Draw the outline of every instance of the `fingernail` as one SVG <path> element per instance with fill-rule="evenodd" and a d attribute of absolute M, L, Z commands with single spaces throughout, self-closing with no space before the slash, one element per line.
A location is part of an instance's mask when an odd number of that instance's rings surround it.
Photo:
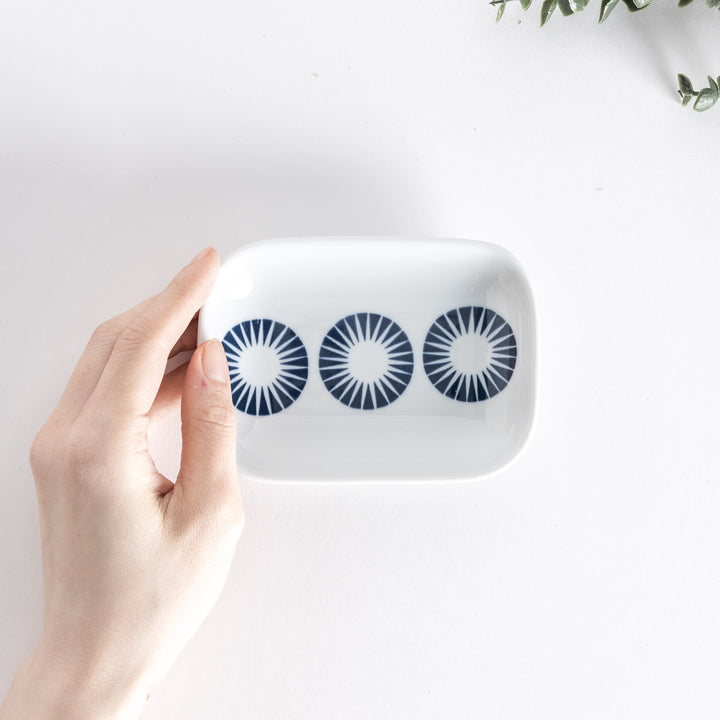
<path fill-rule="evenodd" d="M 204 374 L 210 379 L 216 382 L 226 383 L 229 378 L 228 366 L 225 354 L 222 346 L 219 340 L 214 339 L 207 342 L 203 351 L 202 360 L 202 366 Z"/>
<path fill-rule="evenodd" d="M 189 265 L 192 265 L 198 262 L 208 255 L 211 251 L 213 247 L 207 247 L 196 255 L 190 262 Z"/>

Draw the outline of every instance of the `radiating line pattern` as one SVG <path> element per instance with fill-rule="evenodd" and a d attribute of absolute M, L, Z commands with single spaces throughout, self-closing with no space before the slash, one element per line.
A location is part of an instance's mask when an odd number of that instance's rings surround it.
<path fill-rule="evenodd" d="M 266 416 L 280 412 L 294 403 L 303 391 L 308 378 L 308 356 L 305 346 L 293 330 L 280 322 L 268 319 L 251 319 L 237 324 L 224 335 L 223 343 L 229 366 L 233 403 L 237 409 L 249 415 Z M 266 382 L 254 382 L 252 377 L 244 377 L 240 368 L 245 354 L 256 348 L 264 348 L 275 360 L 279 370 Z"/>
<path fill-rule="evenodd" d="M 447 312 L 437 318 L 427 333 L 423 349 L 423 364 L 428 378 L 439 391 L 451 399 L 464 402 L 484 401 L 500 393 L 508 384 L 513 374 L 517 359 L 517 342 L 512 329 L 504 318 L 492 310 L 476 306 L 465 306 Z M 453 357 L 453 345 L 470 334 L 486 339 L 488 348 L 487 358 L 475 358 L 475 366 L 470 373 L 466 368 L 458 368 Z"/>
<path fill-rule="evenodd" d="M 414 362 L 412 348 L 405 332 L 392 319 L 376 313 L 361 312 L 346 316 L 335 324 L 324 337 L 320 348 L 319 367 L 322 379 L 329 392 L 342 403 L 351 408 L 369 410 L 385 407 L 396 400 L 406 389 L 412 377 Z M 384 368 L 378 373 L 358 377 L 357 369 L 353 365 L 353 353 L 362 346 L 369 347 L 383 359 Z"/>

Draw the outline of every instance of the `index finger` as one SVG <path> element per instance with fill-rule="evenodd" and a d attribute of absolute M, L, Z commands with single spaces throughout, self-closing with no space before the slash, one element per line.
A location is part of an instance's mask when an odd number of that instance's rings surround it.
<path fill-rule="evenodd" d="M 146 415 L 152 406 L 163 378 L 170 352 L 212 290 L 219 267 L 219 256 L 213 248 L 207 248 L 177 274 L 164 291 L 157 295 L 145 310 L 134 318 L 118 337 L 111 354 L 86 407 L 96 418 L 109 414 L 114 418 Z"/>

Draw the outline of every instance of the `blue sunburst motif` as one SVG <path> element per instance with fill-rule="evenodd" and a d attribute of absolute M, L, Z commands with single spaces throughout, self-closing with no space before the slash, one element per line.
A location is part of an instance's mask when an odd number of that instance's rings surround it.
<path fill-rule="evenodd" d="M 512 329 L 504 318 L 492 310 L 483 307 L 467 306 L 452 310 L 438 317 L 428 331 L 423 349 L 423 362 L 426 373 L 433 385 L 442 393 L 452 399 L 464 402 L 476 402 L 486 400 L 500 393 L 508 384 L 513 374 L 517 359 L 517 342 Z"/>
<path fill-rule="evenodd" d="M 368 410 L 384 407 L 395 401 L 404 391 L 410 382 L 414 365 L 412 348 L 405 332 L 391 319 L 375 313 L 362 312 L 347 316 L 336 323 L 325 336 L 320 349 L 319 368 L 322 379 L 329 392 L 342 403 L 352 408 Z"/>
<path fill-rule="evenodd" d="M 308 375 L 308 355 L 303 343 L 294 331 L 282 323 L 268 319 L 254 319 L 239 323 L 225 334 L 223 344 L 228 361 L 233 401 L 236 408 L 246 414 L 264 416 L 280 412 L 295 402 L 303 391 Z"/>

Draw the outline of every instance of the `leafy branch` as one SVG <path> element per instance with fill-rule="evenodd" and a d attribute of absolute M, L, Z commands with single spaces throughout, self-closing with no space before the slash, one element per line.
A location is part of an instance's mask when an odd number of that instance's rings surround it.
<path fill-rule="evenodd" d="M 698 91 L 694 90 L 690 80 L 684 74 L 678 74 L 679 92 L 683 106 L 687 105 L 694 96 L 693 110 L 704 111 L 715 105 L 720 96 L 720 76 L 716 80 L 708 76 L 709 86 Z M 562 14 L 568 16 L 584 10 L 588 6 L 589 0 L 543 0 L 541 8 L 540 19 L 541 26 L 545 25 L 555 11 L 559 7 Z M 601 0 L 599 22 L 603 22 L 618 5 L 621 0 Z M 636 12 L 649 6 L 653 0 L 622 0 L 630 12 Z M 502 18 L 506 5 L 510 0 L 490 0 L 490 4 L 497 7 L 496 23 Z M 720 0 L 705 0 L 707 7 L 720 9 Z M 534 0 L 518 0 L 523 10 L 528 10 Z M 679 0 L 678 7 L 684 7 L 691 4 L 694 0 Z"/>
<path fill-rule="evenodd" d="M 541 10 L 541 26 L 547 22 L 558 7 L 563 15 L 568 16 L 584 10 L 588 6 L 589 0 L 543 0 Z M 619 4 L 620 0 L 601 0 L 599 22 L 603 22 Z M 651 4 L 653 0 L 623 0 L 629 11 L 634 12 L 644 9 Z M 504 12 L 506 3 L 512 0 L 490 0 L 490 4 L 498 7 L 496 21 L 500 20 Z M 706 5 L 711 8 L 720 9 L 720 0 L 706 0 Z M 519 0 L 522 10 L 528 10 L 533 0 Z M 694 0 L 679 0 L 678 7 L 684 7 L 691 4 Z"/>

